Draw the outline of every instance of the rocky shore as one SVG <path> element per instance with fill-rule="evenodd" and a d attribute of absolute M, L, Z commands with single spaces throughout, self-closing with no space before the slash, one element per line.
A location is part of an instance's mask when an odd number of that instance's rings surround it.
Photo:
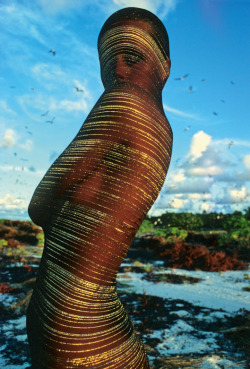
<path fill-rule="evenodd" d="M 136 237 L 124 262 L 121 266 L 117 278 L 117 286 L 120 297 L 132 319 L 138 332 L 142 337 L 148 353 L 152 369 L 177 368 L 217 369 L 222 368 L 247 368 L 250 348 L 249 337 L 249 313 L 247 299 L 249 292 L 250 275 L 247 271 L 247 248 L 239 248 L 219 247 L 215 235 L 199 235 L 191 232 L 183 242 L 170 242 L 163 238 L 148 234 Z M 43 231 L 31 222 L 24 222 L 7 220 L 0 224 L 0 267 L 0 314 L 1 332 L 0 367 L 4 369 L 25 369 L 30 367 L 29 354 L 25 326 L 25 313 L 34 284 L 43 248 Z M 224 299 L 226 306 L 219 302 Z"/>

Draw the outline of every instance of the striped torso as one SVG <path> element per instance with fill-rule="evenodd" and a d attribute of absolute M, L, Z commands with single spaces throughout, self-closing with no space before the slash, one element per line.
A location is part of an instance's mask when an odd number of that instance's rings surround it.
<path fill-rule="evenodd" d="M 44 180 L 40 185 L 41 192 L 52 184 L 58 183 L 58 199 L 52 207 L 53 215 L 45 234 L 45 246 L 36 284 L 29 308 L 27 323 L 29 340 L 34 361 L 39 363 L 39 368 L 53 369 L 76 368 L 149 368 L 144 349 L 140 340 L 134 331 L 133 325 L 117 296 L 115 282 L 117 272 L 141 223 L 157 197 L 165 179 L 170 159 L 172 144 L 172 133 L 164 113 L 144 95 L 127 88 L 118 86 L 104 93 L 90 113 L 76 137 L 49 170 Z"/>

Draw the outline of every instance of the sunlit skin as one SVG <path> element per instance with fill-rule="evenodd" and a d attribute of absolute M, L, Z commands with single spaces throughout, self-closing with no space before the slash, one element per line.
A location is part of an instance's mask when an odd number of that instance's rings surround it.
<path fill-rule="evenodd" d="M 153 51 L 149 53 L 149 47 L 138 39 L 125 37 L 114 49 L 104 46 L 103 51 L 108 50 L 107 58 L 102 52 L 102 44 L 109 41 L 108 31 L 102 41 L 99 52 L 101 68 L 101 75 L 105 90 L 91 111 L 75 138 L 49 169 L 35 191 L 29 206 L 29 213 L 32 220 L 43 228 L 45 236 L 45 245 L 37 280 L 27 315 L 27 328 L 32 360 L 34 368 L 58 369 L 69 368 L 99 368 L 132 369 L 149 368 L 148 360 L 141 341 L 135 333 L 132 324 L 116 294 L 115 288 L 116 274 L 140 225 L 157 197 L 166 175 L 170 160 L 172 144 L 172 131 L 163 111 L 161 93 L 169 74 L 170 60 L 166 60 L 164 73 L 157 56 Z M 134 21 L 122 19 L 114 25 L 115 32 L 121 25 L 126 33 L 132 27 L 132 31 L 147 34 L 152 26 L 140 20 Z M 89 306 L 89 301 L 99 301 L 99 304 Z M 100 295 L 100 287 L 105 294 Z M 111 36 L 111 42 L 117 38 Z"/>

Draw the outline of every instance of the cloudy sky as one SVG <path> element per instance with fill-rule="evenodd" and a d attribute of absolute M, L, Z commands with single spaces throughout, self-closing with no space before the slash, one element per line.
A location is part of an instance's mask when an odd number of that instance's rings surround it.
<path fill-rule="evenodd" d="M 129 6 L 145 7 L 160 17 L 169 32 L 172 65 L 171 74 L 163 93 L 164 108 L 173 130 L 174 138 L 173 154 L 169 172 L 163 188 L 151 212 L 180 211 L 200 212 L 204 211 L 229 212 L 246 209 L 250 204 L 250 144 L 249 125 L 250 121 L 249 96 L 249 30 L 250 0 L 93 0 L 89 1 L 81 0 L 0 0 L 0 36 L 1 48 L 0 71 L 0 217 L 23 219 L 27 218 L 27 206 L 35 188 L 48 168 L 74 137 L 92 107 L 103 91 L 100 75 L 96 43 L 99 31 L 107 17 L 117 10 Z M 185 76 L 181 81 L 176 79 Z"/>

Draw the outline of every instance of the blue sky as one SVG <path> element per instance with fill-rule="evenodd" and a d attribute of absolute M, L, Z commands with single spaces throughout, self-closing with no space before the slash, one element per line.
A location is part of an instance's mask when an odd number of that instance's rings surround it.
<path fill-rule="evenodd" d="M 249 128 L 250 115 L 249 102 L 249 29 L 250 1 L 246 0 L 95 0 L 89 1 L 73 0 L 0 0 L 0 36 L 1 48 L 0 71 L 0 217 L 23 219 L 27 218 L 27 206 L 35 188 L 48 168 L 76 134 L 90 110 L 103 91 L 96 44 L 99 32 L 105 20 L 116 10 L 129 6 L 143 7 L 153 12 L 163 21 L 169 34 L 172 65 L 170 77 L 163 92 L 163 104 L 174 133 L 173 153 L 169 172 L 162 190 L 150 213 L 158 214 L 168 211 L 185 211 L 200 212 L 204 211 L 229 212 L 246 209 L 250 204 L 250 151 Z M 182 81 L 175 79 L 188 74 Z M 54 56 L 49 50 L 55 50 Z"/>

